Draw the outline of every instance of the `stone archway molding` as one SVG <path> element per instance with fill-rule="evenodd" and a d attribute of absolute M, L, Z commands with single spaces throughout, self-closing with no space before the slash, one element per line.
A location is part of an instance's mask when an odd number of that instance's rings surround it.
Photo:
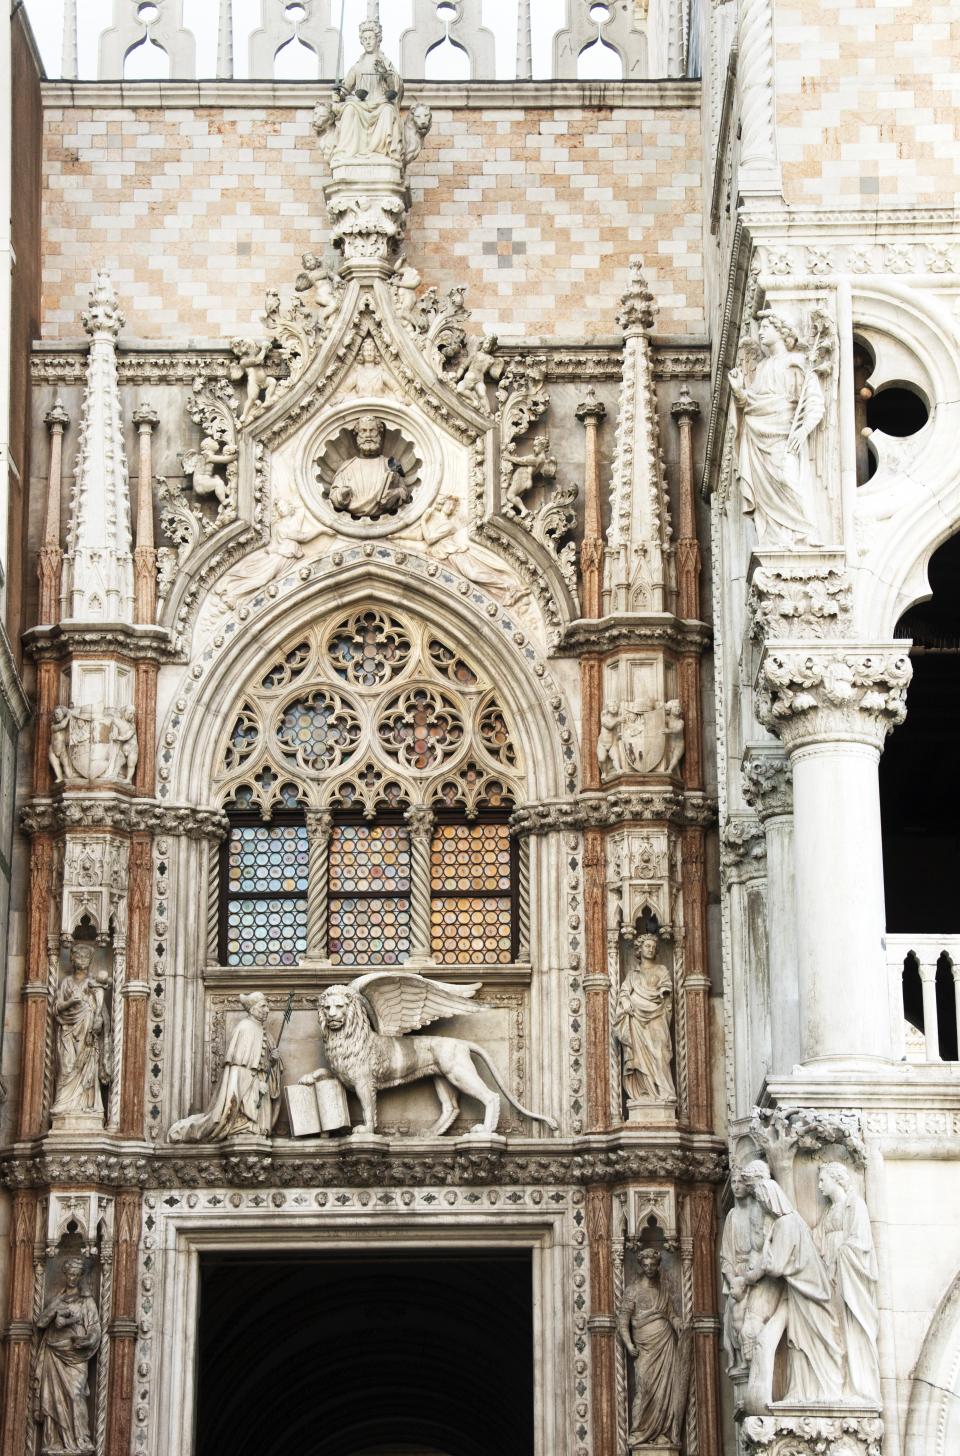
<path fill-rule="evenodd" d="M 960 1272 L 958 1272 L 934 1313 L 914 1369 L 907 1417 L 904 1456 L 949 1456 L 960 1449 Z"/>

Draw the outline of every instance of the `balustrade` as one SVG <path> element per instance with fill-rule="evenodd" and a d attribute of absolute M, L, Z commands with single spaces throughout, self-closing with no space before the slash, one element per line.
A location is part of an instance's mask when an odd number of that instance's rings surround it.
<path fill-rule="evenodd" d="M 471 0 L 410 0 L 381 7 L 378 0 L 345 0 L 343 41 L 340 37 L 341 5 L 335 0 L 222 0 L 202 5 L 185 0 L 113 0 L 112 24 L 98 36 L 95 67 L 86 65 L 90 37 L 77 34 L 84 7 L 75 0 L 61 0 L 63 21 L 59 66 L 54 52 L 56 23 L 54 0 L 26 0 L 49 74 L 68 79 L 333 79 L 351 61 L 360 19 L 384 20 L 387 50 L 400 59 L 402 73 L 409 79 L 531 80 L 535 79 L 634 80 L 649 77 L 652 66 L 671 75 L 686 75 L 691 0 L 672 0 L 651 9 L 638 0 L 631 6 L 609 0 L 516 0 L 515 5 Z M 682 45 L 666 44 L 666 35 L 684 37 Z M 649 34 L 653 25 L 665 36 Z"/>
<path fill-rule="evenodd" d="M 960 1025 L 960 935 L 910 934 L 887 934 L 886 941 L 894 1028 L 901 1027 L 895 1054 L 910 1062 L 957 1062 Z"/>

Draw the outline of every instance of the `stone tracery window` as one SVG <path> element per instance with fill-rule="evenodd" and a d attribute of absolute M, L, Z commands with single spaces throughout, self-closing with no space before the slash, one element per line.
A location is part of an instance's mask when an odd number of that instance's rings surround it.
<path fill-rule="evenodd" d="M 222 742 L 217 788 L 232 823 L 221 861 L 220 960 L 230 965 L 293 965 L 305 960 L 352 966 L 402 964 L 408 959 L 450 965 L 506 964 L 518 956 L 518 856 L 508 817 L 520 797 L 522 766 L 518 746 L 494 685 L 455 647 L 415 617 L 371 605 L 298 633 L 247 686 Z"/>

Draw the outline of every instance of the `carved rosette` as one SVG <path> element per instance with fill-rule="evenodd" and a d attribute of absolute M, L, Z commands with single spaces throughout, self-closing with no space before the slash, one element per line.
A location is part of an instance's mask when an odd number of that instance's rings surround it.
<path fill-rule="evenodd" d="M 755 810 L 762 825 L 770 818 L 793 814 L 793 793 L 792 770 L 781 745 L 764 745 L 750 746 L 745 753 L 742 768 L 743 793 L 747 803 Z"/>
<path fill-rule="evenodd" d="M 788 754 L 808 744 L 830 740 L 862 743 L 881 751 L 887 734 L 906 717 L 906 691 L 913 672 L 908 653 L 887 646 L 845 650 L 834 647 L 811 645 L 764 651 L 755 690 L 755 704 L 758 721 L 779 737 Z"/>
<path fill-rule="evenodd" d="M 774 1416 L 749 1416 L 744 1420 L 742 1428 L 744 1456 L 880 1456 L 884 1422 L 876 1416 L 846 1415 L 824 1416 L 778 1414 Z"/>

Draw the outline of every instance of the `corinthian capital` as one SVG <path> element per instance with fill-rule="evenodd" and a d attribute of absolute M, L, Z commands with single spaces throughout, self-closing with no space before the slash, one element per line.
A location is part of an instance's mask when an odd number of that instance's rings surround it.
<path fill-rule="evenodd" d="M 742 779 L 744 796 L 747 802 L 756 812 L 761 822 L 777 816 L 792 814 L 793 805 L 792 769 L 781 744 L 760 744 L 748 747 L 744 755 L 742 766 Z"/>
<path fill-rule="evenodd" d="M 887 734 L 906 717 L 906 690 L 913 672 L 908 654 L 889 645 L 861 647 L 825 643 L 764 650 L 754 695 L 758 720 L 779 737 L 788 753 L 807 744 L 828 740 L 861 742 L 881 750 Z"/>

